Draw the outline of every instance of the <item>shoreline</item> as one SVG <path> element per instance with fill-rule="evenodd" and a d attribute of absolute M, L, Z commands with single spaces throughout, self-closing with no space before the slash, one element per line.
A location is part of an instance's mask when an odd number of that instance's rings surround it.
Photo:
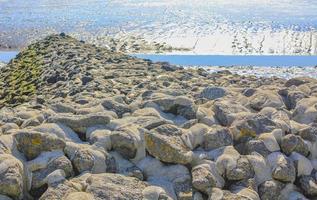
<path fill-rule="evenodd" d="M 165 199 L 170 200 L 199 199 L 206 200 L 221 196 L 223 200 L 238 199 L 291 199 L 309 199 L 317 194 L 316 184 L 317 142 L 316 132 L 317 112 L 317 79 L 305 77 L 286 79 L 275 77 L 261 77 L 239 75 L 231 73 L 227 70 L 211 73 L 201 68 L 183 68 L 165 63 L 153 62 L 136 58 L 84 43 L 64 34 L 50 36 L 30 45 L 21 52 L 19 57 L 0 69 L 0 160 L 0 176 L 5 178 L 0 180 L 0 195 L 16 199 L 39 199 L 43 200 L 87 198 L 136 200 L 147 199 Z M 3 190 L 9 184 L 15 190 Z"/>

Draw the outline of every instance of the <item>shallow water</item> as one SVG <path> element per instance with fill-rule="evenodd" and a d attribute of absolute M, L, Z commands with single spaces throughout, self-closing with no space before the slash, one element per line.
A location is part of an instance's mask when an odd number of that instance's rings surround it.
<path fill-rule="evenodd" d="M 317 55 L 317 4 L 316 0 L 241 0 L 237 1 L 227 0 L 129 0 L 70 0 L 66 1 L 58 0 L 53 1 L 43 0 L 0 0 L 0 45 L 7 45 L 18 46 L 28 40 L 49 33 L 62 31 L 96 39 L 106 35 L 126 34 L 139 36 L 149 40 L 164 42 L 176 47 L 192 48 L 194 53 L 203 54 L 294 54 Z"/>
<path fill-rule="evenodd" d="M 312 67 L 317 66 L 317 56 L 243 56 L 221 55 L 162 55 L 141 54 L 137 55 L 133 55 L 139 58 L 145 59 L 149 59 L 155 62 L 168 62 L 175 65 L 192 66 L 252 66 L 273 67 L 271 66 L 278 67 L 289 67 L 293 66 L 306 67 Z"/>
<path fill-rule="evenodd" d="M 313 67 L 317 66 L 317 56 L 243 56 L 221 55 L 172 55 L 150 54 L 133 54 L 130 56 L 133 56 L 144 59 L 149 59 L 155 62 L 168 62 L 175 65 L 190 66 L 238 66 L 246 66 L 279 67 L 289 67 L 293 66 L 304 67 Z M 0 62 L 8 62 L 15 57 L 18 53 L 18 51 L 0 51 Z"/>
<path fill-rule="evenodd" d="M 0 50 L 0 62 L 4 62 L 7 63 L 17 55 L 19 53 L 16 51 L 7 51 L 1 52 Z"/>

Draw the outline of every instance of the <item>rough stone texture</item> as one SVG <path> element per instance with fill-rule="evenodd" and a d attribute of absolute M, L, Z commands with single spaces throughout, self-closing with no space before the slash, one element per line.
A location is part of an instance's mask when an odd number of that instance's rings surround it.
<path fill-rule="evenodd" d="M 20 131 L 15 134 L 15 137 L 17 141 L 17 145 L 19 150 L 20 151 L 29 159 L 33 159 L 37 157 L 41 152 L 46 151 L 59 150 L 63 150 L 65 146 L 65 141 L 62 139 L 50 134 L 37 132 L 33 131 L 29 131 L 25 130 L 26 131 Z"/>
<path fill-rule="evenodd" d="M 217 99 L 225 96 L 227 92 L 226 91 L 225 89 L 218 87 L 206 87 L 200 94 L 200 98 L 207 98 L 205 99 L 212 100 Z"/>
<path fill-rule="evenodd" d="M 281 143 L 281 148 L 283 152 L 287 155 L 289 155 L 293 152 L 297 152 L 305 156 L 308 156 L 309 152 L 309 148 L 303 139 L 299 136 L 293 135 L 294 134 L 290 134 L 283 137 Z"/>
<path fill-rule="evenodd" d="M 145 136 L 146 148 L 149 153 L 160 160 L 166 162 L 172 163 L 187 164 L 191 162 L 192 158 L 192 153 L 188 148 L 183 142 L 180 137 L 176 136 L 168 136 L 155 132 L 151 132 L 147 134 L 145 134 Z"/>
<path fill-rule="evenodd" d="M 206 194 L 210 193 L 211 188 L 216 187 L 221 188 L 223 187 L 225 182 L 223 178 L 221 177 L 216 168 L 215 163 L 211 162 L 213 163 L 199 165 L 193 168 L 192 170 L 193 182 L 192 180 L 193 186 L 193 187 L 202 192 L 206 193 Z"/>
<path fill-rule="evenodd" d="M 23 165 L 21 162 L 11 155 L 7 154 L 0 154 L 0 194 L 5 195 L 6 195 L 15 199 L 21 199 L 23 191 L 24 182 L 23 177 L 24 176 Z"/>
<path fill-rule="evenodd" d="M 211 127 L 211 130 L 207 133 L 205 135 L 203 139 L 203 143 L 202 145 L 204 149 L 208 151 L 211 150 L 216 149 L 220 147 L 233 145 L 233 138 L 228 128 L 218 127 Z"/>
<path fill-rule="evenodd" d="M 48 122 L 55 123 L 60 123 L 65 125 L 80 133 L 85 133 L 87 128 L 90 127 L 98 125 L 105 125 L 109 123 L 112 118 L 108 113 L 92 113 L 94 114 L 82 115 L 68 115 L 64 114 L 62 115 L 60 114 L 56 116 L 52 116 L 52 117 L 48 119 Z"/>
<path fill-rule="evenodd" d="M 121 175 L 113 174 L 95 174 L 97 175 L 92 175 L 86 180 L 87 186 L 86 192 L 91 193 L 94 197 L 94 199 L 99 200 L 109 200 L 113 199 L 132 200 L 141 200 L 143 197 L 143 190 L 148 186 L 146 183 L 142 182 L 135 178 L 127 177 Z"/>
<path fill-rule="evenodd" d="M 270 181 L 266 181 L 259 186 L 259 194 L 261 198 L 261 199 L 266 200 L 278 200 L 279 198 L 279 194 L 281 194 L 281 192 L 284 186 L 284 184 L 278 181 L 272 180 Z"/>
<path fill-rule="evenodd" d="M 228 70 L 212 73 L 204 69 L 184 68 L 168 64 L 139 59 L 97 47 L 74 39 L 64 34 L 49 36 L 27 47 L 10 63 L 0 68 L 0 199 L 30 199 L 53 200 L 94 199 L 187 200 L 244 199 L 248 200 L 271 199 L 313 199 L 316 195 L 317 143 L 316 129 L 317 125 L 317 92 L 316 79 L 296 78 L 289 80 L 274 77 L 268 78 L 251 75 L 242 76 L 232 73 Z"/>

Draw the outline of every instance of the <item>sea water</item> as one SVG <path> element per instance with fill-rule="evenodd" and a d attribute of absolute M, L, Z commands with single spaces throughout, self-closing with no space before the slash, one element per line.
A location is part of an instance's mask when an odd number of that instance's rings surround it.
<path fill-rule="evenodd" d="M 18 46 L 26 41 L 48 33 L 63 32 L 87 36 L 97 39 L 106 35 L 115 35 L 119 34 L 136 35 L 151 41 L 164 42 L 176 47 L 191 48 L 194 53 L 201 54 L 225 54 L 242 55 L 246 54 L 303 55 L 317 55 L 317 4 L 316 0 L 240 0 L 236 1 L 228 0 L 84 0 L 56 0 L 52 1 L 44 0 L 0 0 L 0 45 L 7 45 Z"/>

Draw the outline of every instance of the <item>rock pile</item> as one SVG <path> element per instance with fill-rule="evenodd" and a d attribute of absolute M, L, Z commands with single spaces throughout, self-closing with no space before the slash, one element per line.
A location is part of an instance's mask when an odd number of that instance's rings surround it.
<path fill-rule="evenodd" d="M 184 69 L 171 66 L 166 63 L 155 63 L 112 52 L 81 42 L 62 34 L 50 36 L 33 44 L 23 51 L 5 67 L 1 69 L 0 88 L 1 93 L 0 126 L 0 199 L 84 200 L 135 200 L 178 200 L 281 199 L 313 199 L 317 197 L 317 83 L 316 79 L 298 78 L 287 80 L 276 78 L 258 78 L 254 76 L 239 76 L 226 71 L 211 74 L 202 69 Z"/>

